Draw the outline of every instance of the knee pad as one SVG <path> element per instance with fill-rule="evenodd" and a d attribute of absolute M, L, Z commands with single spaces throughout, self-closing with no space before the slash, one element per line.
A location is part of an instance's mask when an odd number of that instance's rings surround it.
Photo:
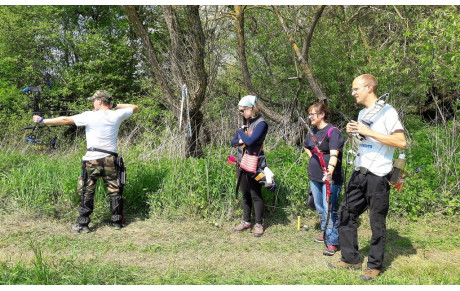
<path fill-rule="evenodd" d="M 94 196 L 91 195 L 91 196 L 82 195 L 81 198 L 80 202 L 80 206 L 79 213 L 80 211 L 80 216 L 88 216 L 93 212 L 94 206 Z"/>
<path fill-rule="evenodd" d="M 123 209 L 123 199 L 121 195 L 112 195 L 114 196 L 110 196 L 110 209 L 113 214 L 121 214 Z"/>

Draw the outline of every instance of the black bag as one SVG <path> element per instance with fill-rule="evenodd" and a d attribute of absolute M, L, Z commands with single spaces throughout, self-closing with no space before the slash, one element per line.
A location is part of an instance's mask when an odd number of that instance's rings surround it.
<path fill-rule="evenodd" d="M 312 193 L 311 189 L 309 192 L 309 194 L 307 198 L 307 204 L 308 208 L 312 210 L 316 210 L 316 209 L 313 196 Z"/>
<path fill-rule="evenodd" d="M 125 185 L 126 181 L 126 167 L 124 166 L 124 162 L 122 157 L 117 155 L 115 163 L 117 174 L 117 181 L 120 188 L 121 185 L 121 187 Z"/>

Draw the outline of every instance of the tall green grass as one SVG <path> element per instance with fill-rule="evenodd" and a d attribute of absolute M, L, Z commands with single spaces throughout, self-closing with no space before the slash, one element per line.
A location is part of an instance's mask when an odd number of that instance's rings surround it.
<path fill-rule="evenodd" d="M 230 146 L 210 146 L 206 147 L 202 158 L 183 158 L 181 152 L 181 144 L 174 144 L 178 134 L 164 129 L 159 134 L 143 131 L 143 138 L 138 137 L 134 143 L 130 136 L 122 138 L 121 150 L 126 161 L 128 178 L 124 194 L 125 198 L 126 212 L 144 217 L 155 215 L 189 216 L 209 219 L 215 222 L 231 219 L 241 214 L 241 206 L 235 203 L 235 191 L 236 181 L 235 168 L 226 163 L 227 157 L 231 152 Z M 406 152 L 407 164 L 406 168 L 409 172 L 421 165 L 426 166 L 421 172 L 408 178 L 402 192 L 392 189 L 390 209 L 392 213 L 416 219 L 421 216 L 430 215 L 454 215 L 460 208 L 459 194 L 458 147 L 458 133 L 452 130 L 456 125 L 429 127 L 417 120 L 407 119 L 410 147 Z M 76 182 L 80 171 L 81 157 L 84 153 L 84 145 L 80 142 L 52 152 L 37 153 L 32 150 L 0 150 L 0 197 L 3 209 L 13 210 L 17 207 L 36 210 L 43 214 L 60 217 L 74 216 L 79 197 L 76 192 Z M 269 141 L 265 148 L 269 166 L 275 174 L 275 178 L 280 187 L 273 193 L 263 188 L 263 195 L 269 211 L 279 209 L 292 216 L 303 215 L 308 211 L 305 201 L 308 193 L 309 185 L 307 170 L 308 161 L 300 148 L 277 142 L 273 145 Z M 96 207 L 106 207 L 108 203 L 102 183 L 97 187 Z M 442 155 L 434 153 L 441 144 L 450 146 L 456 154 Z M 436 140 L 432 139 L 436 131 Z"/>

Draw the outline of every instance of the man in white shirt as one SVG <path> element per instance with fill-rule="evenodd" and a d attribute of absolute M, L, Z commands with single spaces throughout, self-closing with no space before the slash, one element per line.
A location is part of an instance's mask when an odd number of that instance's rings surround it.
<path fill-rule="evenodd" d="M 360 122 L 352 121 L 347 124 L 346 130 L 349 135 L 358 134 L 364 137 L 359 143 L 358 155 L 355 161 L 355 169 L 351 177 L 339 210 L 339 241 L 342 257 L 340 261 L 328 264 L 332 268 L 342 268 L 362 269 L 359 260 L 358 240 L 357 230 L 359 225 L 357 219 L 368 207 L 372 234 L 367 266 L 360 278 L 366 282 L 381 274 L 383 261 L 386 236 L 386 218 L 389 208 L 389 196 L 390 188 L 388 180 L 388 175 L 392 168 L 392 161 L 395 148 L 405 149 L 406 145 L 403 127 L 394 108 L 387 104 L 383 105 L 377 103 L 378 99 L 376 92 L 378 84 L 376 77 L 366 74 L 356 77 L 352 84 L 352 95 L 358 104 L 362 104 L 365 108 L 360 111 L 358 118 Z M 372 112 L 371 117 L 365 113 Z M 361 119 L 366 115 L 366 120 Z M 378 111 L 378 106 L 382 107 Z"/>
<path fill-rule="evenodd" d="M 118 131 L 121 123 L 130 116 L 138 111 L 138 106 L 130 104 L 111 104 L 112 99 L 110 93 L 104 90 L 97 90 L 93 96 L 88 98 L 93 102 L 94 110 L 68 117 L 64 116 L 48 119 L 35 115 L 33 118 L 34 122 L 49 125 L 67 125 L 74 124 L 77 126 L 85 126 L 87 146 L 88 150 L 82 159 L 82 172 L 79 178 L 79 187 L 78 191 L 81 196 L 79 211 L 79 216 L 77 220 L 77 224 L 72 225 L 71 232 L 85 233 L 89 232 L 90 215 L 93 211 L 94 203 L 94 195 L 97 179 L 102 178 L 108 191 L 107 195 L 110 199 L 110 207 L 112 214 L 111 222 L 115 229 L 121 229 L 124 222 L 122 197 L 123 185 L 120 173 L 123 167 L 122 159 L 117 155 L 117 143 Z M 118 110 L 109 110 L 115 108 Z"/>

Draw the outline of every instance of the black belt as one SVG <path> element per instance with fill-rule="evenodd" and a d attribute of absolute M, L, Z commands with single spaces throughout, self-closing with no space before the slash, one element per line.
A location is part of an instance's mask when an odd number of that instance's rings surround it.
<path fill-rule="evenodd" d="M 86 150 L 88 151 L 93 151 L 100 152 L 112 155 L 116 157 L 119 155 L 115 152 L 113 152 L 102 149 L 91 147 Z"/>
<path fill-rule="evenodd" d="M 364 167 L 359 167 L 359 170 L 356 171 L 358 171 L 362 174 L 365 175 L 370 174 L 374 176 L 379 176 L 373 173 L 368 169 Z M 389 179 L 391 175 L 391 172 L 386 175 L 382 177 L 387 177 L 385 178 Z"/>
<path fill-rule="evenodd" d="M 372 172 L 370 172 L 367 168 L 363 167 L 359 167 L 359 172 L 360 170 L 361 174 L 366 175 L 367 173 L 371 173 L 372 174 Z"/>

